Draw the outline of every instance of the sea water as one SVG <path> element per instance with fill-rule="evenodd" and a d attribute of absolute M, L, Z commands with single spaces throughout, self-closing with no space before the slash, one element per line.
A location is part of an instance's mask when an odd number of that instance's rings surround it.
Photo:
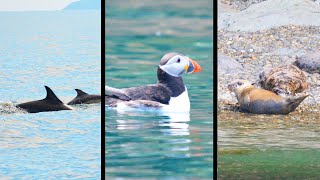
<path fill-rule="evenodd" d="M 213 64 L 213 25 L 212 2 L 203 0 L 199 1 L 151 1 L 138 2 L 106 1 L 106 85 L 117 88 L 131 87 L 157 83 L 157 75 L 156 70 L 162 56 L 169 52 L 178 52 L 193 58 L 202 66 L 203 72 L 183 75 L 184 82 L 188 89 L 191 109 L 189 113 L 177 113 L 163 114 L 156 111 L 124 111 L 120 112 L 106 107 L 106 179 L 118 178 L 181 179 L 213 179 L 213 173 Z"/>
<path fill-rule="evenodd" d="M 0 25 L 0 107 L 1 111 L 0 118 L 0 179 L 10 178 L 15 179 L 50 179 L 100 179 L 101 143 L 101 104 L 96 104 L 84 106 L 73 106 L 75 110 L 69 111 L 46 112 L 31 114 L 18 112 L 12 107 L 16 104 L 45 98 L 46 94 L 44 85 L 48 85 L 65 104 L 76 96 L 75 87 L 88 93 L 101 94 L 101 46 L 100 11 L 90 10 L 72 10 L 68 11 L 42 12 L 0 12 Z"/>

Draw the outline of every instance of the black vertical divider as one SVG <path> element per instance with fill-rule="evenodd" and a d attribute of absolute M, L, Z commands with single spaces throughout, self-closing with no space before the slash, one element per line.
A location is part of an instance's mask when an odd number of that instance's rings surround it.
<path fill-rule="evenodd" d="M 214 6 L 213 11 L 214 11 L 213 16 L 213 34 L 214 41 L 213 44 L 214 44 L 213 49 L 214 53 L 213 54 L 214 68 L 213 73 L 214 71 L 214 92 L 213 90 L 214 96 L 213 94 L 214 104 L 214 128 L 213 133 L 214 131 L 214 162 L 214 179 L 217 179 L 218 175 L 218 171 L 217 173 L 218 167 L 218 156 L 217 158 L 218 150 L 218 142 L 217 144 L 218 138 L 218 117 L 217 113 L 218 107 L 218 92 L 217 88 L 218 84 L 218 45 L 217 46 L 218 40 L 218 34 L 217 29 L 218 29 L 217 25 L 218 17 L 218 1 L 214 1 L 213 6 Z"/>
<path fill-rule="evenodd" d="M 105 57 L 105 31 L 106 25 L 105 14 L 105 0 L 101 0 L 101 93 L 104 97 L 105 91 L 105 66 L 106 62 Z M 105 126 L 105 98 L 102 98 L 101 103 L 101 179 L 105 179 L 105 164 L 106 160 L 105 159 Z"/>

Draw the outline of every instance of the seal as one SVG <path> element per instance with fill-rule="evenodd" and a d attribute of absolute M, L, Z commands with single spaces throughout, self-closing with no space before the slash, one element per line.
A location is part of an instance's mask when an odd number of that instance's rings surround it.
<path fill-rule="evenodd" d="M 264 89 L 272 91 L 281 96 L 294 95 L 297 93 L 301 93 L 305 91 L 309 86 L 307 82 L 307 78 L 303 71 L 301 70 L 297 67 L 293 65 L 283 65 L 278 67 L 267 69 L 261 72 L 259 76 L 260 80 L 261 87 Z"/>
<path fill-rule="evenodd" d="M 266 90 L 254 87 L 249 81 L 243 80 L 236 80 L 228 85 L 228 89 L 236 94 L 236 97 L 240 105 L 240 110 L 246 112 L 257 114 L 288 114 L 296 109 L 299 105 L 308 95 L 303 95 L 298 97 L 296 96 L 291 96 L 283 97 L 278 95 L 271 91 Z"/>

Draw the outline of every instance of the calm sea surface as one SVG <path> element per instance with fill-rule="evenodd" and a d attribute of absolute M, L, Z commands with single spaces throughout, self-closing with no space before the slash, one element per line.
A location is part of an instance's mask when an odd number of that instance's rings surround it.
<path fill-rule="evenodd" d="M 81 89 L 89 93 L 100 94 L 101 76 L 101 65 L 100 56 L 101 50 L 100 11 L 59 11 L 55 12 L 40 12 L 0 13 L 0 96 L 0 179 L 100 179 L 101 140 L 100 136 L 101 124 L 101 104 L 77 107 L 72 111 L 47 112 L 32 114 L 25 114 L 17 111 L 11 106 L 15 104 L 33 100 L 43 99 L 46 95 L 44 85 L 49 86 L 63 102 L 68 102 L 76 96 L 75 88 Z"/>
<path fill-rule="evenodd" d="M 128 179 L 138 179 L 142 178 L 153 179 L 212 179 L 213 175 L 213 58 L 212 50 L 213 46 L 213 23 L 212 0 L 188 1 L 179 0 L 175 1 L 162 1 L 150 0 L 141 2 L 137 1 L 112 1 L 106 0 L 106 85 L 121 88 L 157 83 L 156 70 L 161 57 L 168 52 L 179 52 L 197 60 L 203 69 L 203 73 L 184 75 L 184 82 L 188 88 L 191 105 L 191 114 L 161 114 L 157 112 L 144 112 L 140 111 L 120 113 L 106 107 L 106 173 L 107 179 L 123 178 Z"/>
<path fill-rule="evenodd" d="M 303 113 L 295 111 L 289 115 L 257 115 L 235 112 L 218 112 L 218 118 L 219 122 L 218 127 L 218 178 L 221 179 L 319 179 L 320 175 L 319 168 L 320 170 L 320 133 L 319 120 L 320 112 L 310 113 Z"/>

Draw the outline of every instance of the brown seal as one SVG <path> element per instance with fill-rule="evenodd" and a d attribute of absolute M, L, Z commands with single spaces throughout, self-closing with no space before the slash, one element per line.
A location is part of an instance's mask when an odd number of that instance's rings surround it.
<path fill-rule="evenodd" d="M 288 114 L 296 109 L 299 105 L 308 95 L 304 95 L 299 97 L 291 96 L 286 97 L 282 97 L 270 91 L 254 87 L 249 81 L 243 80 L 237 80 L 228 85 L 228 89 L 236 94 L 236 98 L 237 98 L 240 105 L 240 110 L 251 113 L 260 114 Z"/>
<path fill-rule="evenodd" d="M 308 87 L 307 78 L 303 71 L 301 70 L 297 67 L 293 65 L 284 65 L 270 69 L 267 69 L 260 73 L 259 77 L 260 79 L 260 83 L 262 88 L 272 91 L 279 95 L 295 95 L 296 93 L 300 93 L 305 91 Z"/>

